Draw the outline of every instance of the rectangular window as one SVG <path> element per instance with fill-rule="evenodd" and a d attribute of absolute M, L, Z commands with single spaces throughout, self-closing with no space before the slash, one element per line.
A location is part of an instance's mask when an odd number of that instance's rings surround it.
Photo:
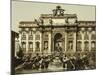
<path fill-rule="evenodd" d="M 22 40 L 26 40 L 26 35 L 24 30 L 22 33 L 22 37 L 21 38 Z"/>
<path fill-rule="evenodd" d="M 35 35 L 35 40 L 40 40 L 40 35 Z"/>
<path fill-rule="evenodd" d="M 96 48 L 96 44 L 97 43 L 93 42 L 91 44 L 91 50 L 95 50 Z"/>
<path fill-rule="evenodd" d="M 33 40 L 33 35 L 29 35 L 29 40 Z"/>
<path fill-rule="evenodd" d="M 40 51 L 40 42 L 36 42 L 35 45 L 35 51 L 38 52 Z"/>
<path fill-rule="evenodd" d="M 26 35 L 22 35 L 22 40 L 26 40 Z"/>
<path fill-rule="evenodd" d="M 84 44 L 84 50 L 87 51 L 89 50 L 89 44 L 90 43 L 86 42 Z"/>
<path fill-rule="evenodd" d="M 33 49 L 33 43 L 31 42 L 29 42 L 29 50 L 32 51 Z"/>
<path fill-rule="evenodd" d="M 77 51 L 81 51 L 82 50 L 81 47 L 82 43 L 81 42 L 77 42 Z"/>
<path fill-rule="evenodd" d="M 48 38 L 48 34 L 45 34 L 44 37 L 45 41 L 46 40 L 50 39 Z"/>
<path fill-rule="evenodd" d="M 92 34 L 91 39 L 94 40 L 96 39 L 96 35 L 94 34 Z"/>

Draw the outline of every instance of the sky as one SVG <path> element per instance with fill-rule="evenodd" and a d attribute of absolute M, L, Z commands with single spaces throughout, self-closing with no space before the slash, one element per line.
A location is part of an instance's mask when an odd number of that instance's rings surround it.
<path fill-rule="evenodd" d="M 83 5 L 79 5 L 65 4 L 50 3 L 31 2 L 27 1 L 12 1 L 12 5 L 11 16 L 12 20 L 11 22 L 12 26 L 11 24 L 11 29 L 16 32 L 20 31 L 19 30 L 18 25 L 19 27 L 19 22 L 22 21 L 34 21 L 34 19 L 38 19 L 39 18 L 41 14 L 50 14 L 54 13 L 51 11 L 56 8 L 56 6 L 60 5 L 64 10 L 65 8 L 65 14 L 77 14 L 78 20 L 81 21 L 95 21 L 95 12 L 96 14 L 95 10 L 95 6 Z"/>

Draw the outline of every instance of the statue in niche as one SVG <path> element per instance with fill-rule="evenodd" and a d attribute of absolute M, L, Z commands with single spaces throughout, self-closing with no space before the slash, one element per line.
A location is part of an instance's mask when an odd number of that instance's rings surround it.
<path fill-rule="evenodd" d="M 55 52 L 55 56 L 62 56 L 63 52 L 61 45 L 58 43 L 60 42 L 56 43 Z"/>
<path fill-rule="evenodd" d="M 57 52 L 61 52 L 62 51 L 62 47 L 58 44 L 60 43 L 57 43 L 56 50 Z"/>
<path fill-rule="evenodd" d="M 44 41 L 44 48 L 43 53 L 47 53 L 48 51 L 48 41 Z"/>
<path fill-rule="evenodd" d="M 47 50 L 48 48 L 48 41 L 44 41 L 44 50 Z"/>
<path fill-rule="evenodd" d="M 73 49 L 73 42 L 71 41 L 69 41 L 69 48 L 68 46 L 69 50 L 71 50 Z"/>

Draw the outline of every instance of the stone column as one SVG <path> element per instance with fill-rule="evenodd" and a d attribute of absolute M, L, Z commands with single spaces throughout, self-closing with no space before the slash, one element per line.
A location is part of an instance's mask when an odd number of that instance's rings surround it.
<path fill-rule="evenodd" d="M 35 32 L 33 32 L 33 53 L 35 53 Z"/>
<path fill-rule="evenodd" d="M 19 46 L 21 47 L 22 46 L 21 43 L 21 32 L 19 32 Z"/>
<path fill-rule="evenodd" d="M 82 36 L 82 52 L 84 52 L 84 32 L 81 32 Z"/>
<path fill-rule="evenodd" d="M 40 54 L 42 51 L 42 32 L 40 32 Z"/>
<path fill-rule="evenodd" d="M 48 53 L 52 54 L 51 53 L 51 39 L 52 41 L 51 36 L 51 32 L 49 32 L 49 39 L 48 46 L 49 50 L 48 48 Z"/>
<path fill-rule="evenodd" d="M 15 56 L 17 56 L 17 52 L 19 51 L 19 42 L 18 38 L 15 38 Z"/>
<path fill-rule="evenodd" d="M 76 52 L 76 32 L 74 32 L 73 37 L 74 35 L 73 39 L 74 37 L 73 44 L 73 51 Z"/>
<path fill-rule="evenodd" d="M 67 50 L 67 32 L 65 30 L 65 53 Z"/>
<path fill-rule="evenodd" d="M 51 42 L 52 40 L 51 45 L 51 53 L 55 52 L 54 51 L 54 33 L 52 31 Z"/>
<path fill-rule="evenodd" d="M 88 36 L 89 34 L 89 51 L 91 51 L 91 32 L 89 32 Z"/>
<path fill-rule="evenodd" d="M 28 32 L 26 32 L 26 53 L 28 53 Z"/>

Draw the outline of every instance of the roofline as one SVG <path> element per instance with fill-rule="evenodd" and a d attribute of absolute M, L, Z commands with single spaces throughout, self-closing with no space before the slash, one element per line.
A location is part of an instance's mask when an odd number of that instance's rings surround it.
<path fill-rule="evenodd" d="M 92 22 L 96 23 L 96 21 L 78 21 L 79 23 L 86 22 L 84 23 L 89 22 L 91 22 L 94 23 Z"/>
<path fill-rule="evenodd" d="M 20 21 L 19 24 L 36 24 L 36 22 L 32 21 Z"/>

